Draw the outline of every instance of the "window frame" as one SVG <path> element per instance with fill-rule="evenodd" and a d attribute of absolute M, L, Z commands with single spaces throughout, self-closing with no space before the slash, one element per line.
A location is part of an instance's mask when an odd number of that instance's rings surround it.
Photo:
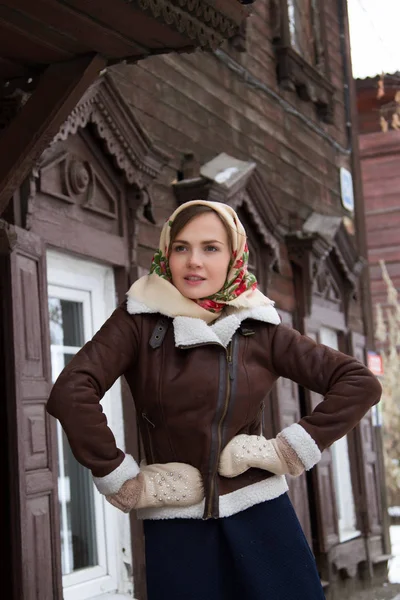
<path fill-rule="evenodd" d="M 94 600 L 101 597 L 105 594 L 114 593 L 116 598 L 125 598 L 132 597 L 132 582 L 123 577 L 125 562 L 131 562 L 130 535 L 130 527 L 129 516 L 116 511 L 95 488 L 94 496 L 96 519 L 96 531 L 98 543 L 98 565 L 67 574 L 62 577 L 64 600 Z M 47 275 L 49 296 L 61 297 L 67 300 L 78 301 L 86 296 L 90 305 L 90 322 L 88 323 L 88 306 L 84 307 L 84 342 L 88 341 L 101 326 L 116 307 L 116 295 L 113 269 L 109 266 L 78 258 L 53 250 L 47 250 Z M 115 435 L 118 446 L 124 450 L 123 418 L 120 380 L 118 380 L 106 394 L 101 402 L 111 429 Z"/>
<path fill-rule="evenodd" d="M 339 538 L 340 543 L 345 542 L 360 536 L 362 532 L 358 529 L 357 522 L 357 517 L 354 488 L 355 482 L 353 481 L 352 464 L 352 458 L 350 453 L 348 436 L 347 435 L 334 442 L 331 446 L 333 472 L 337 511 Z M 318 336 L 319 342 L 336 350 L 340 350 L 340 336 L 341 332 L 335 329 L 331 326 L 321 325 Z M 328 343 L 326 335 L 328 336 L 333 334 L 334 338 L 333 343 Z M 340 455 L 344 458 L 345 466 L 340 459 Z M 344 467 L 346 470 L 344 477 L 342 470 Z M 347 525 L 351 519 L 352 525 L 347 527 Z M 346 502 L 346 498 L 351 502 Z"/>
<path fill-rule="evenodd" d="M 320 0 L 310 0 L 310 4 L 315 4 L 315 12 L 310 11 L 310 26 L 315 33 L 317 48 L 316 55 L 321 58 L 317 64 L 310 64 L 293 46 L 291 37 L 288 0 L 272 0 L 273 18 L 273 42 L 276 56 L 278 81 L 284 89 L 295 92 L 303 100 L 312 103 L 315 107 L 318 117 L 323 121 L 329 124 L 333 124 L 333 98 L 336 91 L 330 80 L 330 74 L 327 43 L 324 3 Z"/>

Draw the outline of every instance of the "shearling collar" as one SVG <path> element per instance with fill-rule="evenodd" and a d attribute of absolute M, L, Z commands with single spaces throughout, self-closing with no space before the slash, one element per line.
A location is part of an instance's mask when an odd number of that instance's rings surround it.
<path fill-rule="evenodd" d="M 280 318 L 276 310 L 272 305 L 262 306 L 246 309 L 234 311 L 230 308 L 231 313 L 221 317 L 211 325 L 199 318 L 176 316 L 173 320 L 175 343 L 176 347 L 183 348 L 199 344 L 206 344 L 211 343 L 218 344 L 226 348 L 235 333 L 245 319 L 252 319 L 276 325 L 280 324 Z M 128 298 L 127 303 L 127 311 L 131 314 L 149 314 L 154 313 L 154 310 L 132 298 Z"/>

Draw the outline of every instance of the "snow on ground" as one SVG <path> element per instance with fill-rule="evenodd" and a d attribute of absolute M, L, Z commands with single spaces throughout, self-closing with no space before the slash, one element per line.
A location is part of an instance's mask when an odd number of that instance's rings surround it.
<path fill-rule="evenodd" d="M 389 579 L 390 583 L 400 583 L 400 525 L 392 525 L 390 528 L 390 533 L 392 548 L 392 555 L 395 557 L 389 561 Z"/>

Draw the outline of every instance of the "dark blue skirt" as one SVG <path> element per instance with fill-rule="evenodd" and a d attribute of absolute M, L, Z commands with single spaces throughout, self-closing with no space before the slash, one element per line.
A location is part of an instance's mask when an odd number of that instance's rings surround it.
<path fill-rule="evenodd" d="M 206 521 L 194 519 L 148 520 L 144 521 L 148 600 L 325 600 L 314 558 L 288 496 L 285 494 L 276 499 L 259 504 L 230 517 Z"/>

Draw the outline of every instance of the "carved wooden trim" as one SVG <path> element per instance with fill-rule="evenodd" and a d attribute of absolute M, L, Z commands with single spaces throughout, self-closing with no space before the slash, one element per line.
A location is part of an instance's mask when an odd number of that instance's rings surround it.
<path fill-rule="evenodd" d="M 320 215 L 320 227 L 318 231 L 300 231 L 288 234 L 286 240 L 289 260 L 302 271 L 303 290 L 302 297 L 306 316 L 311 314 L 313 297 L 320 297 L 335 304 L 342 304 L 342 308 L 346 314 L 351 294 L 354 294 L 358 279 L 364 266 L 364 262 L 359 256 L 352 240 L 340 218 Z M 341 302 L 334 296 L 338 288 L 341 292 Z M 337 288 L 339 279 L 340 284 Z"/>
<path fill-rule="evenodd" d="M 132 5 L 150 15 L 155 19 L 183 34 L 205 49 L 216 49 L 226 39 L 233 37 L 237 33 L 241 23 L 249 13 L 249 8 L 236 0 L 126 0 Z"/>
<path fill-rule="evenodd" d="M 312 102 L 316 108 L 321 119 L 328 123 L 332 123 L 333 117 L 333 101 L 335 88 L 330 82 L 330 76 L 327 55 L 324 13 L 323 0 L 314 0 L 312 10 L 310 14 L 315 40 L 315 65 L 311 64 L 292 47 L 290 38 L 288 9 L 287 0 L 271 0 L 271 15 L 273 19 L 273 38 L 276 56 L 278 80 L 283 87 L 296 92 L 302 100 Z"/>
<path fill-rule="evenodd" d="M 104 142 L 107 152 L 113 157 L 117 167 L 123 172 L 128 183 L 146 187 L 157 177 L 161 170 L 170 160 L 170 156 L 153 143 L 118 90 L 111 77 L 106 74 L 95 83 L 86 93 L 74 109 L 53 140 L 53 144 L 59 141 L 65 141 L 70 135 L 74 135 L 80 129 L 92 124 L 96 133 Z"/>

